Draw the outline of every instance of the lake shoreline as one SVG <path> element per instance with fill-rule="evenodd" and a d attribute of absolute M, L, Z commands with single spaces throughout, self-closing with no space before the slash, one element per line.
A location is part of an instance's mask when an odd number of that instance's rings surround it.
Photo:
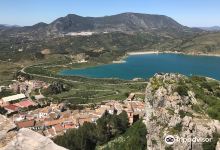
<path fill-rule="evenodd" d="M 134 78 L 127 78 L 121 77 L 123 78 L 117 77 L 95 77 L 95 76 L 93 77 L 85 75 L 83 75 L 79 73 L 74 75 L 75 74 L 68 73 L 68 71 L 75 70 L 75 71 L 79 71 L 83 69 L 93 69 L 93 67 L 103 66 L 104 68 L 107 64 L 108 65 L 114 64 L 114 66 L 118 66 L 115 64 L 123 64 L 123 62 L 126 66 L 127 60 L 128 62 L 127 58 L 130 57 L 137 55 L 142 56 L 140 55 L 146 55 L 146 57 L 148 57 L 147 55 L 151 55 L 170 54 L 185 55 L 196 56 L 194 57 L 201 56 L 213 57 L 214 56 L 220 58 L 220 55 L 216 54 L 212 54 L 196 53 L 186 53 L 170 51 L 162 51 L 164 52 L 158 51 L 140 51 L 138 52 L 133 52 L 127 53 L 119 59 L 115 60 L 117 61 L 112 61 L 108 63 L 102 64 L 97 64 L 93 66 L 80 68 L 74 69 L 76 68 L 66 70 L 66 69 L 59 72 L 60 75 L 71 76 L 80 76 L 90 78 L 118 78 L 124 80 L 131 80 Z M 199 72 L 197 75 L 208 77 L 212 78 L 213 79 L 218 80 L 220 79 L 214 76 L 208 75 L 206 75 L 206 73 L 201 74 Z M 196 76 L 196 73 L 191 73 L 194 71 L 190 70 L 188 73 L 182 73 L 182 74 L 186 75 L 195 74 Z M 180 62 L 183 58 L 192 60 L 192 59 L 188 57 L 178 57 L 180 58 Z M 186 67 L 182 67 L 185 68 L 192 68 L 192 64 L 194 63 L 192 63 Z M 182 72 L 177 69 L 177 71 L 170 71 L 168 68 L 169 72 Z M 135 75 L 134 77 L 137 77 L 144 78 L 144 77 Z M 156 72 L 168 72 L 166 71 L 160 71 L 160 70 Z M 162 55 L 162 57 L 167 57 L 166 55 Z M 200 59 L 207 59 L 202 57 L 201 57 Z M 156 58 L 154 57 L 156 60 L 157 61 L 158 61 L 156 56 Z M 201 67 L 194 67 L 197 68 L 203 68 Z M 211 59 L 212 61 L 212 58 L 208 58 Z M 159 56 L 158 60 L 160 58 Z M 64 72 L 67 71 L 67 73 Z M 141 58 L 143 57 L 139 57 Z M 146 58 L 145 60 L 147 60 Z M 206 66 L 205 64 L 204 66 Z"/>
<path fill-rule="evenodd" d="M 220 57 L 220 54 L 214 54 L 200 53 L 188 53 L 173 51 L 141 51 L 139 52 L 128 52 L 127 55 L 129 56 L 136 55 L 140 55 L 155 54 L 180 54 L 185 55 L 200 56 L 209 56 Z"/>
<path fill-rule="evenodd" d="M 124 60 L 130 56 L 141 55 L 159 54 L 179 54 L 183 55 L 196 56 L 205 56 L 216 57 L 220 57 L 220 54 L 215 54 L 199 53 L 187 53 L 175 51 L 141 51 L 137 52 L 127 52 L 120 60 L 116 61 L 112 61 L 113 64 L 126 63 L 126 60 Z"/>

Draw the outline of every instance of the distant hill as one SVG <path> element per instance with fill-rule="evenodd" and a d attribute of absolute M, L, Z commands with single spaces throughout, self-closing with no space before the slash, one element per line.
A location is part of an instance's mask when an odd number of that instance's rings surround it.
<path fill-rule="evenodd" d="M 220 32 L 211 32 L 198 28 L 190 28 L 180 24 L 171 18 L 163 15 L 155 15 L 135 13 L 123 13 L 118 15 L 99 17 L 84 17 L 72 14 L 59 18 L 48 24 L 42 22 L 31 26 L 19 27 L 15 26 L 9 27 L 2 24 L 0 28 L 0 53 L 1 51 L 0 59 L 5 60 L 11 60 L 16 61 L 28 59 L 32 60 L 45 58 L 41 51 L 48 50 L 53 54 L 69 55 L 84 53 L 90 58 L 94 60 L 98 59 L 104 56 L 106 60 L 114 60 L 118 57 L 129 51 L 145 51 L 149 50 L 170 51 L 177 51 L 189 53 L 216 53 L 220 54 Z"/>
<path fill-rule="evenodd" d="M 1 30 L 9 28 L 9 26 L 2 24 L 0 24 L 0 30 Z"/>
<path fill-rule="evenodd" d="M 56 20 L 49 25 L 49 29 L 55 29 L 60 32 L 69 32 L 90 31 L 97 31 L 104 32 L 121 31 L 125 32 L 144 31 L 149 31 L 159 29 L 163 29 L 167 28 L 171 29 L 180 30 L 188 29 L 188 28 L 181 25 L 175 21 L 173 19 L 166 16 L 160 15 L 138 14 L 140 13 L 122 13 L 124 14 L 112 15 L 114 16 L 96 17 L 83 17 L 72 14 L 68 15 L 65 17 L 60 18 Z"/>
<path fill-rule="evenodd" d="M 23 27 L 16 27 L 12 29 L 5 30 L 4 32 L 0 32 L 0 36 L 2 35 L 6 36 L 10 35 L 11 36 L 22 36 L 34 38 L 41 37 L 39 38 L 46 37 L 55 37 L 59 36 L 73 32 L 94 32 L 98 33 L 102 32 L 123 32 L 127 33 L 142 32 L 166 32 L 169 34 L 179 34 L 185 32 L 192 32 L 194 29 L 182 25 L 177 22 L 171 18 L 163 15 L 155 15 L 135 13 L 122 13 L 122 14 L 100 17 L 84 17 L 73 14 L 70 14 L 64 17 L 59 18 L 49 24 L 43 23 L 39 23 L 35 25 L 31 26 Z"/>
<path fill-rule="evenodd" d="M 215 26 L 211 27 L 199 27 L 200 29 L 208 31 L 220 31 L 220 26 Z"/>
<path fill-rule="evenodd" d="M 5 25 L 0 24 L 0 29 L 5 28 Z"/>
<path fill-rule="evenodd" d="M 4 24 L 0 24 L 0 29 L 4 29 L 9 28 L 19 27 L 20 26 L 14 25 L 10 25 Z"/>

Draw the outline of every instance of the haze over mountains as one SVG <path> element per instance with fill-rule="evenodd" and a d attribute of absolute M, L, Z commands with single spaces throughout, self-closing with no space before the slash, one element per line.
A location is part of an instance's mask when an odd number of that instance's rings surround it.
<path fill-rule="evenodd" d="M 199 27 L 200 29 L 208 31 L 220 31 L 220 26 L 214 26 L 210 27 Z"/>
<path fill-rule="evenodd" d="M 15 25 L 10 25 L 4 24 L 0 24 L 0 30 L 12 28 L 16 27 L 20 27 L 19 26 Z"/>

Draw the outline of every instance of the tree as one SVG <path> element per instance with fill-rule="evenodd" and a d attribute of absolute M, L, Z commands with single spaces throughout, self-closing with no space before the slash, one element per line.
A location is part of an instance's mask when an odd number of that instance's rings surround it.
<path fill-rule="evenodd" d="M 106 111 L 105 113 L 102 117 L 97 120 L 97 124 L 96 133 L 98 141 L 98 145 L 104 144 L 105 143 L 110 140 L 110 135 L 111 137 L 108 124 L 108 121 L 109 115 Z"/>
<path fill-rule="evenodd" d="M 220 135 L 216 133 L 214 133 L 213 136 L 212 140 L 210 141 L 212 142 L 206 142 L 202 143 L 203 150 L 215 150 L 216 148 L 217 143 L 220 137 Z M 207 136 L 207 138 L 212 138 L 209 136 Z"/>
<path fill-rule="evenodd" d="M 127 113 L 123 112 L 119 115 L 111 115 L 106 111 L 103 116 L 96 121 L 96 124 L 92 123 L 84 123 L 83 126 L 82 126 L 77 129 L 71 129 L 67 131 L 64 135 L 56 137 L 54 140 L 55 143 L 71 150 L 91 150 L 95 149 L 96 145 L 100 145 L 104 144 L 112 139 L 125 132 L 128 127 L 128 120 Z"/>
<path fill-rule="evenodd" d="M 25 73 L 24 73 L 20 71 L 17 71 L 14 75 L 14 79 L 19 80 L 20 77 L 24 77 L 25 80 L 30 80 L 34 78 L 30 75 Z"/>
<path fill-rule="evenodd" d="M 126 135 L 129 136 L 129 137 L 126 142 L 127 143 L 126 146 L 127 146 L 129 150 L 134 150 L 132 149 L 138 150 L 142 150 L 146 148 L 147 143 L 146 136 L 147 132 L 146 125 L 142 122 L 144 121 L 140 120 L 136 122 L 135 122 L 133 126 L 131 126 L 131 127 L 128 131 L 127 133 L 126 131 Z"/>
<path fill-rule="evenodd" d="M 59 136 L 54 139 L 54 141 L 55 143 L 71 150 L 94 150 L 96 146 L 97 140 L 95 133 L 96 125 L 93 123 L 83 123 L 85 124 L 77 129 L 72 129 L 67 131 L 63 136 Z"/>
<path fill-rule="evenodd" d="M 68 90 L 68 87 L 61 82 L 53 82 L 49 87 L 47 91 L 45 92 L 48 92 L 50 94 L 58 94 Z"/>
<path fill-rule="evenodd" d="M 124 110 L 121 114 L 117 115 L 116 114 L 112 115 L 111 115 L 107 112 L 99 119 L 97 121 L 97 133 L 99 141 L 99 144 L 103 144 L 112 138 L 113 138 L 119 135 L 124 133 L 127 129 L 129 124 L 128 121 L 128 117 L 126 112 Z"/>
<path fill-rule="evenodd" d="M 125 132 L 127 129 L 129 125 L 129 122 L 127 112 L 123 110 L 122 113 L 119 114 L 118 117 L 120 121 L 120 125 L 119 123 L 120 126 L 119 127 L 121 131 Z"/>
<path fill-rule="evenodd" d="M 176 93 L 177 91 L 179 95 L 182 96 L 188 96 L 188 90 L 189 90 L 187 86 L 185 85 L 179 85 L 176 89 Z"/>
<path fill-rule="evenodd" d="M 12 92 L 14 91 L 3 89 L 0 93 L 0 97 L 4 97 L 9 96 L 14 94 L 16 94 Z"/>
<path fill-rule="evenodd" d="M 141 121 L 143 120 L 138 120 L 140 121 L 135 122 L 122 136 L 118 137 L 110 143 L 106 145 L 103 149 L 104 150 L 113 150 L 111 149 L 118 150 L 122 150 L 120 149 L 127 150 L 142 150 L 146 149 L 147 143 L 146 135 L 147 133 L 146 125 Z"/>

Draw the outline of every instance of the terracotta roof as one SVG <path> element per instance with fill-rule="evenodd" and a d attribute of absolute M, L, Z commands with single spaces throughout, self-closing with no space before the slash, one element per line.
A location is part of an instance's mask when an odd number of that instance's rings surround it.
<path fill-rule="evenodd" d="M 47 107 L 40 109 L 39 112 L 45 113 L 49 113 L 49 112 L 51 108 L 47 106 Z"/>
<path fill-rule="evenodd" d="M 18 122 L 16 123 L 18 128 L 24 128 L 33 127 L 35 123 L 35 121 L 33 120 L 30 120 L 26 121 Z"/>
<path fill-rule="evenodd" d="M 61 112 L 62 117 L 65 118 L 69 118 L 71 116 L 71 112 Z"/>
<path fill-rule="evenodd" d="M 48 118 L 46 118 L 42 119 L 46 122 L 47 121 L 53 121 L 54 119 L 50 117 Z"/>
<path fill-rule="evenodd" d="M 79 118 L 79 124 L 82 125 L 86 122 L 92 122 L 91 118 Z"/>
<path fill-rule="evenodd" d="M 63 128 L 67 129 L 76 128 L 76 125 L 72 124 L 67 124 L 63 126 L 65 127 Z"/>
<path fill-rule="evenodd" d="M 4 107 L 4 108 L 8 110 L 15 111 L 17 111 L 19 107 L 15 106 L 17 105 L 10 104 Z"/>
<path fill-rule="evenodd" d="M 61 119 L 57 119 L 59 120 L 46 121 L 45 122 L 45 126 L 51 126 L 55 125 L 60 124 L 65 120 Z"/>
<path fill-rule="evenodd" d="M 43 126 L 44 125 L 44 121 L 37 121 L 35 124 L 35 126 Z"/>
<path fill-rule="evenodd" d="M 62 128 L 64 127 L 59 124 L 58 124 L 54 126 L 54 128 L 56 132 L 60 132 L 63 131 L 64 128 Z"/>
<path fill-rule="evenodd" d="M 23 100 L 25 101 L 22 101 L 18 103 L 14 104 L 15 105 L 19 107 L 23 107 L 22 108 L 31 106 L 35 105 L 32 101 L 28 100 Z"/>

